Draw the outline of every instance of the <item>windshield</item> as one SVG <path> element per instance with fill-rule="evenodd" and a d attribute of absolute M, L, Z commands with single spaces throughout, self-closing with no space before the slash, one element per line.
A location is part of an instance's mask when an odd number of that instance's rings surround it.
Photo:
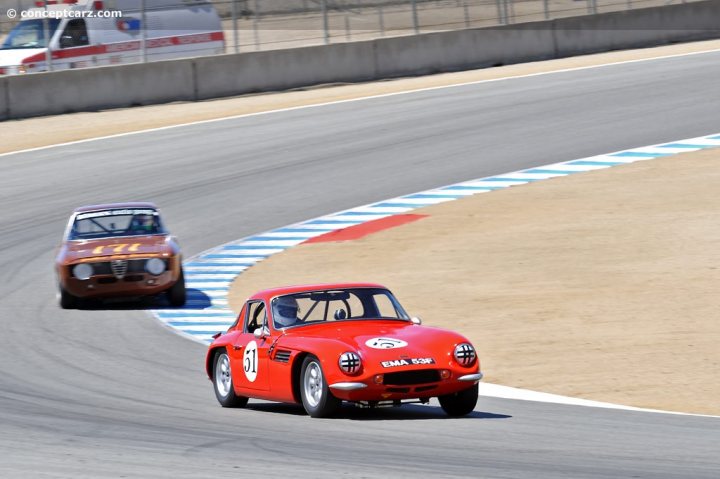
<path fill-rule="evenodd" d="M 3 43 L 1 49 L 39 48 L 47 47 L 47 41 L 45 37 L 44 19 L 33 19 L 31 20 L 25 20 L 20 22 L 12 29 Z M 49 32 L 50 39 L 60 24 L 60 19 L 55 19 L 49 18 L 47 20 Z"/>
<path fill-rule="evenodd" d="M 281 328 L 325 321 L 359 320 L 374 319 L 392 319 L 409 320 L 409 317 L 389 290 L 374 288 L 353 288 L 349 289 L 305 292 L 281 296 L 273 299 L 272 304 L 273 321 L 276 328 Z"/>
<path fill-rule="evenodd" d="M 95 239 L 100 238 L 122 236 L 133 236 L 159 234 L 165 234 L 158 212 L 153 209 L 131 209 L 119 209 L 79 213 L 76 217 L 68 236 L 69 240 Z"/>

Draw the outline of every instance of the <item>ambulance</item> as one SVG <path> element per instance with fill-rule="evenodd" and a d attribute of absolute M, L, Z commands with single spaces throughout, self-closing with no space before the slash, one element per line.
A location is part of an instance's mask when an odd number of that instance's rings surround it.
<path fill-rule="evenodd" d="M 19 22 L 9 33 L 0 47 L 0 75 L 4 75 L 161 60 L 225 53 L 225 43 L 220 17 L 210 1 L 192 0 L 49 0 L 36 2 L 36 7 L 21 11 Z"/>

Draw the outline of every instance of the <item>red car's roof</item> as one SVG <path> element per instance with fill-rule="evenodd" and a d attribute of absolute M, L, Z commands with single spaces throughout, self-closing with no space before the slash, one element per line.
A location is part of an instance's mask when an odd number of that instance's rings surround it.
<path fill-rule="evenodd" d="M 322 290 L 335 290 L 357 288 L 374 288 L 387 289 L 385 286 L 374 283 L 320 283 L 322 284 L 301 285 L 287 286 L 268 289 L 260 291 L 252 295 L 250 299 L 268 299 L 272 297 L 280 295 Z"/>
<path fill-rule="evenodd" d="M 110 209 L 133 208 L 148 208 L 155 209 L 157 208 L 155 204 L 150 202 L 124 202 L 120 203 L 114 203 L 82 206 L 75 209 L 74 212 L 83 212 L 105 210 Z"/>

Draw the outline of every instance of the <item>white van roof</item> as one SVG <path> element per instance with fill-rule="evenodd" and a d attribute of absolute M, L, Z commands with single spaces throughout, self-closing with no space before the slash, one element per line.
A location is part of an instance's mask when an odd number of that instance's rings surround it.
<path fill-rule="evenodd" d="M 145 8 L 149 10 L 153 9 L 174 8 L 181 7 L 185 8 L 195 6 L 211 4 L 210 0 L 184 0 L 180 2 L 177 0 L 145 0 Z M 97 0 L 66 0 L 54 0 L 58 3 L 51 3 L 49 0 L 47 7 L 48 10 L 56 11 L 69 9 L 78 10 L 92 10 Z M 142 7 L 142 0 L 100 0 L 103 9 L 108 10 L 133 11 L 139 11 Z M 28 10 L 46 10 L 42 1 L 36 1 L 34 7 Z"/>

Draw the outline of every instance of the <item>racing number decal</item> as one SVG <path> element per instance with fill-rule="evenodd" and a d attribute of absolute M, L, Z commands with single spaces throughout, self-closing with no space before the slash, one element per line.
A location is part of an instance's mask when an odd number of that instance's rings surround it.
<path fill-rule="evenodd" d="M 402 340 L 397 339 L 393 338 L 383 337 L 378 337 L 367 340 L 365 344 L 369 347 L 376 349 L 388 349 L 401 348 L 405 347 L 409 344 Z"/>
<path fill-rule="evenodd" d="M 247 378 L 251 382 L 256 381 L 257 373 L 258 351 L 256 341 L 250 341 L 247 345 L 244 351 L 243 364 L 244 372 Z"/>
<path fill-rule="evenodd" d="M 98 246 L 93 249 L 93 254 L 102 254 L 105 248 L 111 249 L 113 253 L 122 253 L 126 246 L 130 247 L 126 250 L 129 252 L 136 252 L 141 244 L 139 243 L 134 243 L 132 244 L 122 244 L 110 245 Z"/>

